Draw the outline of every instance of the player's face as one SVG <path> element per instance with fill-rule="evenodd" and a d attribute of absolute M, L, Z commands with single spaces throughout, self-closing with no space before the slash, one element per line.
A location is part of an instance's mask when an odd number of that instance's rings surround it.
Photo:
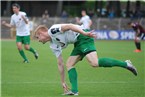
<path fill-rule="evenodd" d="M 45 36 L 44 32 L 43 32 L 40 30 L 39 30 L 37 35 L 36 36 L 37 40 L 40 42 L 44 44 L 48 41 L 48 37 Z"/>
<path fill-rule="evenodd" d="M 14 6 L 12 8 L 13 12 L 17 14 L 18 13 L 20 9 L 18 7 Z"/>
<path fill-rule="evenodd" d="M 86 15 L 85 11 L 83 11 L 81 12 L 82 16 L 85 16 Z"/>

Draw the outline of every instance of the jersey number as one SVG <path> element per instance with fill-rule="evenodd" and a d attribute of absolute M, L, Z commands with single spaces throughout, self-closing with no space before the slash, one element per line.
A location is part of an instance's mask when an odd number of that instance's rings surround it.
<path fill-rule="evenodd" d="M 59 29 L 60 28 L 53 28 L 52 30 L 51 28 L 51 33 L 54 34 L 58 33 L 56 32 L 60 32 Z"/>

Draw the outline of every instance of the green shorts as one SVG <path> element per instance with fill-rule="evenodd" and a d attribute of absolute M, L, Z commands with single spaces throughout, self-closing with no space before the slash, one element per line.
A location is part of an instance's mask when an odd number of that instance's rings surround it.
<path fill-rule="evenodd" d="M 23 44 L 30 44 L 30 35 L 26 36 L 16 36 L 16 42 L 21 42 Z"/>
<path fill-rule="evenodd" d="M 85 36 L 81 34 L 80 34 L 77 39 L 77 42 L 74 43 L 74 48 L 70 56 L 75 56 L 80 55 L 81 56 L 81 60 L 89 53 L 97 50 L 96 49 L 94 42 L 94 38 L 88 37 L 89 36 Z"/>

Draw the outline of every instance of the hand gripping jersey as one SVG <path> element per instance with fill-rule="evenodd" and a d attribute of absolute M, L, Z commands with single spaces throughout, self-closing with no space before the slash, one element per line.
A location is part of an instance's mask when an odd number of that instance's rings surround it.
<path fill-rule="evenodd" d="M 21 10 L 18 14 L 17 16 L 17 14 L 13 14 L 11 17 L 11 21 L 10 24 L 16 26 L 16 35 L 19 36 L 26 36 L 30 35 L 30 32 L 29 25 L 25 23 L 26 22 L 22 19 L 22 15 L 28 20 L 27 16 L 26 18 L 26 13 L 25 12 L 21 12 Z"/>
<path fill-rule="evenodd" d="M 50 43 L 50 47 L 57 58 L 62 52 L 62 49 L 67 47 L 68 44 L 72 44 L 76 42 L 77 40 L 77 36 L 78 38 L 79 33 L 71 31 L 72 30 L 65 31 L 67 32 L 62 32 L 61 29 L 61 24 L 57 24 L 53 25 L 48 31 L 49 36 L 50 34 L 51 39 L 52 39 Z M 80 26 L 76 25 L 76 26 L 82 28 Z"/>

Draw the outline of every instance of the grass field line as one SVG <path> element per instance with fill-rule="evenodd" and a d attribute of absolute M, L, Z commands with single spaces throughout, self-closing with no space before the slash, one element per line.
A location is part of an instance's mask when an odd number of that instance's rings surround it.
<path fill-rule="evenodd" d="M 85 81 L 81 81 L 83 82 L 77 82 L 80 84 L 141 84 L 144 82 L 139 82 L 131 81 L 133 82 L 129 81 L 101 81 L 103 82 L 99 81 L 100 82 L 97 81 L 93 82 L 89 81 L 91 82 L 87 81 L 89 82 Z M 55 81 L 57 82 L 52 81 L 54 82 L 33 82 L 29 81 L 31 82 L 27 81 L 29 82 L 25 81 L 27 82 L 2 82 L 2 84 L 60 84 L 60 82 Z"/>

